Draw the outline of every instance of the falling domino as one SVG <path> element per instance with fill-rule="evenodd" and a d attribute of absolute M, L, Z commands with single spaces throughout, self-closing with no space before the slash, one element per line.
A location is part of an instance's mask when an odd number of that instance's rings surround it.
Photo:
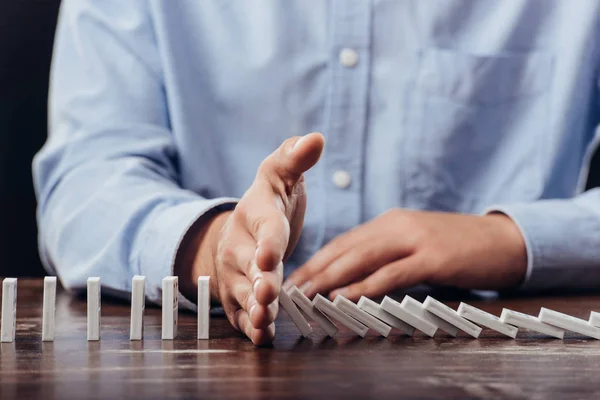
<path fill-rule="evenodd" d="M 90 277 L 87 281 L 87 341 L 95 341 L 100 340 L 100 325 L 101 307 L 100 296 L 101 294 L 100 289 L 100 277 Z"/>
<path fill-rule="evenodd" d="M 562 329 L 571 331 L 596 339 L 600 339 L 600 328 L 595 327 L 585 320 L 552 310 L 542 307 L 538 317 L 540 321 Z"/>
<path fill-rule="evenodd" d="M 330 301 L 318 293 L 313 300 L 313 304 L 328 317 L 337 321 L 348 328 L 359 336 L 364 337 L 369 329 L 360 322 L 351 317 L 342 311 Z"/>
<path fill-rule="evenodd" d="M 201 276 L 198 278 L 197 307 L 197 339 L 209 339 L 210 310 L 210 276 Z"/>
<path fill-rule="evenodd" d="M 460 329 L 426 310 L 423 304 L 409 296 L 405 296 L 405 297 L 400 306 L 405 310 L 414 314 L 420 318 L 426 321 L 449 334 L 454 337 L 456 337 Z"/>
<path fill-rule="evenodd" d="M 178 314 L 178 277 L 174 276 L 169 276 L 162 279 L 162 340 L 174 340 L 177 336 Z"/>
<path fill-rule="evenodd" d="M 369 328 L 374 330 L 382 336 L 387 337 L 391 331 L 391 327 L 363 310 L 342 295 L 337 295 L 333 303 L 337 307 L 342 311 L 354 318 Z"/>
<path fill-rule="evenodd" d="M 44 280 L 42 322 L 42 341 L 54 341 L 55 335 L 55 309 L 56 299 L 57 277 L 45 277 Z"/>
<path fill-rule="evenodd" d="M 145 276 L 134 276 L 132 280 L 131 305 L 130 334 L 130 340 L 143 340 L 143 322 L 145 307 Z"/>
<path fill-rule="evenodd" d="M 428 296 L 423 304 L 426 309 L 433 314 L 451 324 L 475 338 L 478 338 L 482 330 L 480 327 L 460 316 L 456 311 L 444 304 L 433 298 Z"/>
<path fill-rule="evenodd" d="M 0 338 L 1 342 L 13 342 L 15 338 L 16 326 L 16 312 L 17 290 L 17 278 L 5 278 L 3 281 L 2 306 L 1 327 Z"/>
<path fill-rule="evenodd" d="M 404 332 L 409 336 L 413 336 L 415 329 L 414 327 L 384 310 L 379 304 L 372 300 L 364 296 L 362 296 L 357 304 L 361 309 L 384 322 L 392 327 L 396 328 Z"/>
<path fill-rule="evenodd" d="M 337 326 L 318 309 L 314 305 L 296 286 L 292 286 L 288 291 L 288 295 L 292 300 L 308 317 L 314 321 L 325 331 L 328 336 L 333 337 L 338 331 Z"/>
<path fill-rule="evenodd" d="M 541 321 L 536 317 L 504 308 L 500 318 L 502 322 L 522 328 L 528 329 L 554 337 L 560 339 L 564 339 L 564 330 L 555 327 L 547 324 Z"/>
<path fill-rule="evenodd" d="M 459 315 L 466 319 L 510 337 L 514 339 L 517 336 L 518 328 L 507 324 L 501 321 L 499 317 L 469 305 L 465 303 L 461 303 L 457 311 Z"/>
<path fill-rule="evenodd" d="M 589 323 L 594 326 L 596 327 L 600 327 L 600 313 L 596 312 L 591 312 Z"/>
<path fill-rule="evenodd" d="M 381 304 L 383 310 L 391 314 L 397 318 L 406 322 L 427 335 L 433 337 L 438 328 L 436 326 L 403 308 L 400 303 L 387 296 L 385 296 Z"/>
<path fill-rule="evenodd" d="M 312 333 L 312 329 L 310 325 L 306 320 L 284 289 L 281 289 L 279 296 L 279 303 L 287 313 L 301 333 L 303 337 L 308 337 Z"/>

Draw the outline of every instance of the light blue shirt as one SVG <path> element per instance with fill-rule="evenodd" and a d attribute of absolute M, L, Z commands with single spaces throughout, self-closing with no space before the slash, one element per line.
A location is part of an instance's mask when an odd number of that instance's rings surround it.
<path fill-rule="evenodd" d="M 260 162 L 287 137 L 322 131 L 328 142 L 321 162 L 305 176 L 309 199 L 304 234 L 287 268 L 297 267 L 332 238 L 394 207 L 479 213 L 492 209 L 504 211 L 518 224 L 526 240 L 529 263 L 524 289 L 600 288 L 600 190 L 582 192 L 588 162 L 600 136 L 594 134 L 600 122 L 600 2 L 596 0 L 296 0 L 126 0 L 65 0 L 62 4 L 51 79 L 49 140 L 33 163 L 38 198 L 41 254 L 48 270 L 58 274 L 66 288 L 83 288 L 88 276 L 100 276 L 104 286 L 118 293 L 130 289 L 132 275 L 146 275 L 148 298 L 159 301 L 161 278 L 171 274 L 176 251 L 184 233 L 192 223 L 213 207 L 231 207 L 250 185 Z"/>

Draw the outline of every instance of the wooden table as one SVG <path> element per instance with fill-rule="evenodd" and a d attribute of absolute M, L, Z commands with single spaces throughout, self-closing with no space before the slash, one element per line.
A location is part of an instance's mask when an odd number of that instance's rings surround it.
<path fill-rule="evenodd" d="M 101 341 L 87 343 L 86 338 L 86 307 L 85 300 L 60 291 L 57 298 L 57 336 L 54 342 L 41 342 L 42 280 L 19 280 L 16 343 L 2 343 L 0 350 L 0 399 L 125 398 L 169 399 L 174 398 L 355 398 L 486 399 L 503 398 L 526 399 L 569 399 L 600 398 L 600 341 L 589 340 L 568 332 L 564 341 L 552 339 L 530 332 L 521 331 L 516 341 L 485 329 L 478 341 L 461 334 L 457 339 L 440 332 L 432 339 L 419 333 L 413 339 L 395 331 L 386 340 L 370 332 L 363 340 L 343 329 L 334 339 L 328 339 L 317 327 L 311 339 L 302 339 L 286 315 L 281 315 L 277 322 L 277 336 L 272 347 L 258 348 L 232 329 L 225 318 L 212 318 L 211 323 L 211 340 L 196 341 L 196 318 L 194 314 L 180 313 L 178 340 L 166 341 L 160 339 L 160 309 L 147 307 L 145 322 L 145 339 L 140 342 L 129 342 L 129 305 L 110 300 L 103 300 Z M 584 318 L 588 318 L 590 309 L 600 311 L 600 296 L 507 299 L 490 301 L 470 301 L 472 305 L 499 315 L 503 307 L 534 314 L 543 306 Z M 458 302 L 446 302 L 455 308 Z"/>

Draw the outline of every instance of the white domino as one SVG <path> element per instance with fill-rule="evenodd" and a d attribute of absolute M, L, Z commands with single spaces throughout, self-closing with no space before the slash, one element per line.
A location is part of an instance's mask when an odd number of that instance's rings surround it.
<path fill-rule="evenodd" d="M 308 337 L 312 333 L 312 329 L 310 325 L 303 316 L 298 309 L 285 290 L 281 289 L 279 296 L 279 303 L 287 313 L 301 333 L 303 337 Z"/>
<path fill-rule="evenodd" d="M 426 309 L 433 314 L 451 324 L 475 338 L 478 338 L 482 330 L 480 327 L 460 316 L 456 311 L 444 304 L 429 296 L 428 296 L 423 304 Z"/>
<path fill-rule="evenodd" d="M 43 296 L 42 327 L 42 341 L 54 341 L 55 337 L 55 318 L 57 277 L 44 277 Z"/>
<path fill-rule="evenodd" d="M 589 323 L 594 326 L 596 327 L 600 327 L 600 313 L 596 312 L 591 312 Z"/>
<path fill-rule="evenodd" d="M 162 340 L 174 340 L 177 336 L 178 314 L 178 277 L 174 276 L 169 276 L 162 279 Z"/>
<path fill-rule="evenodd" d="M 469 305 L 465 303 L 461 303 L 457 311 L 459 315 L 466 319 L 510 337 L 514 339 L 517 336 L 518 328 L 507 324 L 501 321 L 499 317 Z"/>
<path fill-rule="evenodd" d="M 381 303 L 381 308 L 385 311 L 391 314 L 397 318 L 413 326 L 413 327 L 431 337 L 433 337 L 438 329 L 437 326 L 418 316 L 413 313 L 408 311 L 402 307 L 400 303 L 387 296 L 386 296 Z"/>
<path fill-rule="evenodd" d="M 423 304 L 409 296 L 405 296 L 404 300 L 402 301 L 401 306 L 406 311 L 414 314 L 420 318 L 426 321 L 449 334 L 454 337 L 456 337 L 460 329 L 426 310 Z"/>
<path fill-rule="evenodd" d="M 16 312 L 17 290 L 17 278 L 6 278 L 3 280 L 2 303 L 2 309 L 0 339 L 1 342 L 13 342 L 15 338 L 16 326 Z"/>
<path fill-rule="evenodd" d="M 337 295 L 333 302 L 334 305 L 344 312 L 360 322 L 369 328 L 375 331 L 384 337 L 388 336 L 391 330 L 391 327 L 380 320 L 374 317 L 360 308 L 355 304 L 343 296 L 341 295 Z"/>
<path fill-rule="evenodd" d="M 562 329 L 571 331 L 596 339 L 600 339 L 600 328 L 595 327 L 585 320 L 552 310 L 542 307 L 538 317 L 540 321 Z"/>
<path fill-rule="evenodd" d="M 407 323 L 384 310 L 379 304 L 372 300 L 364 296 L 362 296 L 357 304 L 359 308 L 389 325 L 402 331 L 409 336 L 413 336 L 415 328 Z"/>
<path fill-rule="evenodd" d="M 101 298 L 100 277 L 90 277 L 87 281 L 87 341 L 95 341 L 100 340 L 100 327 L 101 305 L 100 297 Z"/>
<path fill-rule="evenodd" d="M 330 301 L 318 293 L 313 300 L 314 305 L 322 312 L 330 318 L 337 321 L 358 335 L 362 337 L 366 335 L 368 328 L 360 322 L 349 316 L 338 308 Z"/>
<path fill-rule="evenodd" d="M 325 331 L 328 336 L 333 337 L 338 331 L 337 326 L 318 309 L 314 305 L 296 286 L 292 286 L 288 291 L 288 295 L 292 300 L 308 317 L 314 321 Z"/>
<path fill-rule="evenodd" d="M 504 308 L 500 318 L 502 322 L 522 328 L 528 329 L 554 337 L 562 340 L 564 336 L 564 330 L 555 327 L 547 324 L 541 321 L 536 317 Z"/>
<path fill-rule="evenodd" d="M 134 276 L 132 279 L 131 302 L 130 331 L 130 340 L 143 340 L 143 322 L 145 307 L 145 276 Z"/>
<path fill-rule="evenodd" d="M 198 278 L 197 307 L 197 339 L 209 339 L 210 313 L 210 276 L 201 276 Z"/>

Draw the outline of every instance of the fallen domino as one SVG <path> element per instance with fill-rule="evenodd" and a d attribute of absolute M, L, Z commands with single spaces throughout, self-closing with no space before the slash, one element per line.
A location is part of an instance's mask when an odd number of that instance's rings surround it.
<path fill-rule="evenodd" d="M 594 326 L 596 327 L 600 327 L 600 313 L 596 312 L 591 312 L 589 323 Z"/>
<path fill-rule="evenodd" d="M 383 310 L 404 321 L 431 337 L 434 336 L 438 328 L 429 322 L 410 312 L 403 308 L 401 304 L 387 296 L 385 296 L 381 303 L 381 306 Z"/>
<path fill-rule="evenodd" d="M 303 316 L 298 309 L 285 290 L 281 289 L 279 296 L 279 303 L 286 312 L 290 317 L 296 326 L 304 337 L 308 337 L 312 333 L 312 329 L 310 325 Z"/>
<path fill-rule="evenodd" d="M 55 335 L 55 320 L 57 277 L 44 277 L 43 295 L 42 316 L 42 341 L 54 341 Z"/>
<path fill-rule="evenodd" d="M 435 326 L 435 327 L 444 331 L 450 335 L 456 337 L 460 329 L 426 310 L 423 304 L 418 301 L 407 295 L 402 302 L 401 306 L 404 310 L 413 314 Z"/>
<path fill-rule="evenodd" d="M 1 319 L 0 340 L 2 342 L 13 342 L 15 338 L 16 328 L 17 281 L 17 278 L 5 278 L 3 281 L 2 304 L 2 314 Z"/>
<path fill-rule="evenodd" d="M 560 339 L 564 339 L 564 330 L 555 327 L 540 321 L 537 317 L 504 308 L 500 318 L 502 322 L 522 328 L 528 329 Z"/>
<path fill-rule="evenodd" d="M 518 333 L 518 328 L 514 326 L 502 322 L 500 318 L 477 308 L 469 305 L 465 303 L 461 303 L 457 311 L 460 316 L 475 323 L 515 339 Z"/>
<path fill-rule="evenodd" d="M 456 311 L 442 303 L 428 296 L 423 304 L 426 309 L 433 314 L 451 324 L 475 338 L 478 338 L 482 330 L 480 327 L 460 316 Z"/>
<path fill-rule="evenodd" d="M 593 326 L 587 321 L 569 315 L 545 308 L 542 307 L 538 317 L 540 321 L 562 329 L 571 331 L 596 339 L 600 339 L 600 328 Z"/>
<path fill-rule="evenodd" d="M 87 341 L 96 341 L 100 340 L 100 328 L 101 306 L 100 298 L 101 298 L 100 277 L 90 277 L 87 281 Z"/>
<path fill-rule="evenodd" d="M 368 328 L 360 322 L 351 317 L 342 311 L 330 301 L 318 293 L 314 298 L 313 302 L 316 307 L 328 317 L 337 321 L 358 335 L 362 337 L 366 335 Z"/>
<path fill-rule="evenodd" d="M 391 330 L 390 326 L 381 321 L 364 311 L 355 304 L 341 295 L 337 295 L 333 303 L 337 307 L 342 311 L 349 315 L 371 329 L 375 331 L 384 337 L 388 336 Z"/>
<path fill-rule="evenodd" d="M 415 329 L 414 327 L 384 310 L 381 305 L 370 299 L 364 296 L 362 296 L 357 304 L 361 309 L 384 322 L 390 326 L 398 329 L 404 332 L 409 336 L 413 336 Z"/>
<path fill-rule="evenodd" d="M 303 312 L 312 320 L 316 322 L 325 332 L 328 336 L 333 337 L 338 331 L 337 326 L 312 303 L 296 286 L 292 286 L 288 291 L 289 296 L 292 300 L 300 309 Z"/>

